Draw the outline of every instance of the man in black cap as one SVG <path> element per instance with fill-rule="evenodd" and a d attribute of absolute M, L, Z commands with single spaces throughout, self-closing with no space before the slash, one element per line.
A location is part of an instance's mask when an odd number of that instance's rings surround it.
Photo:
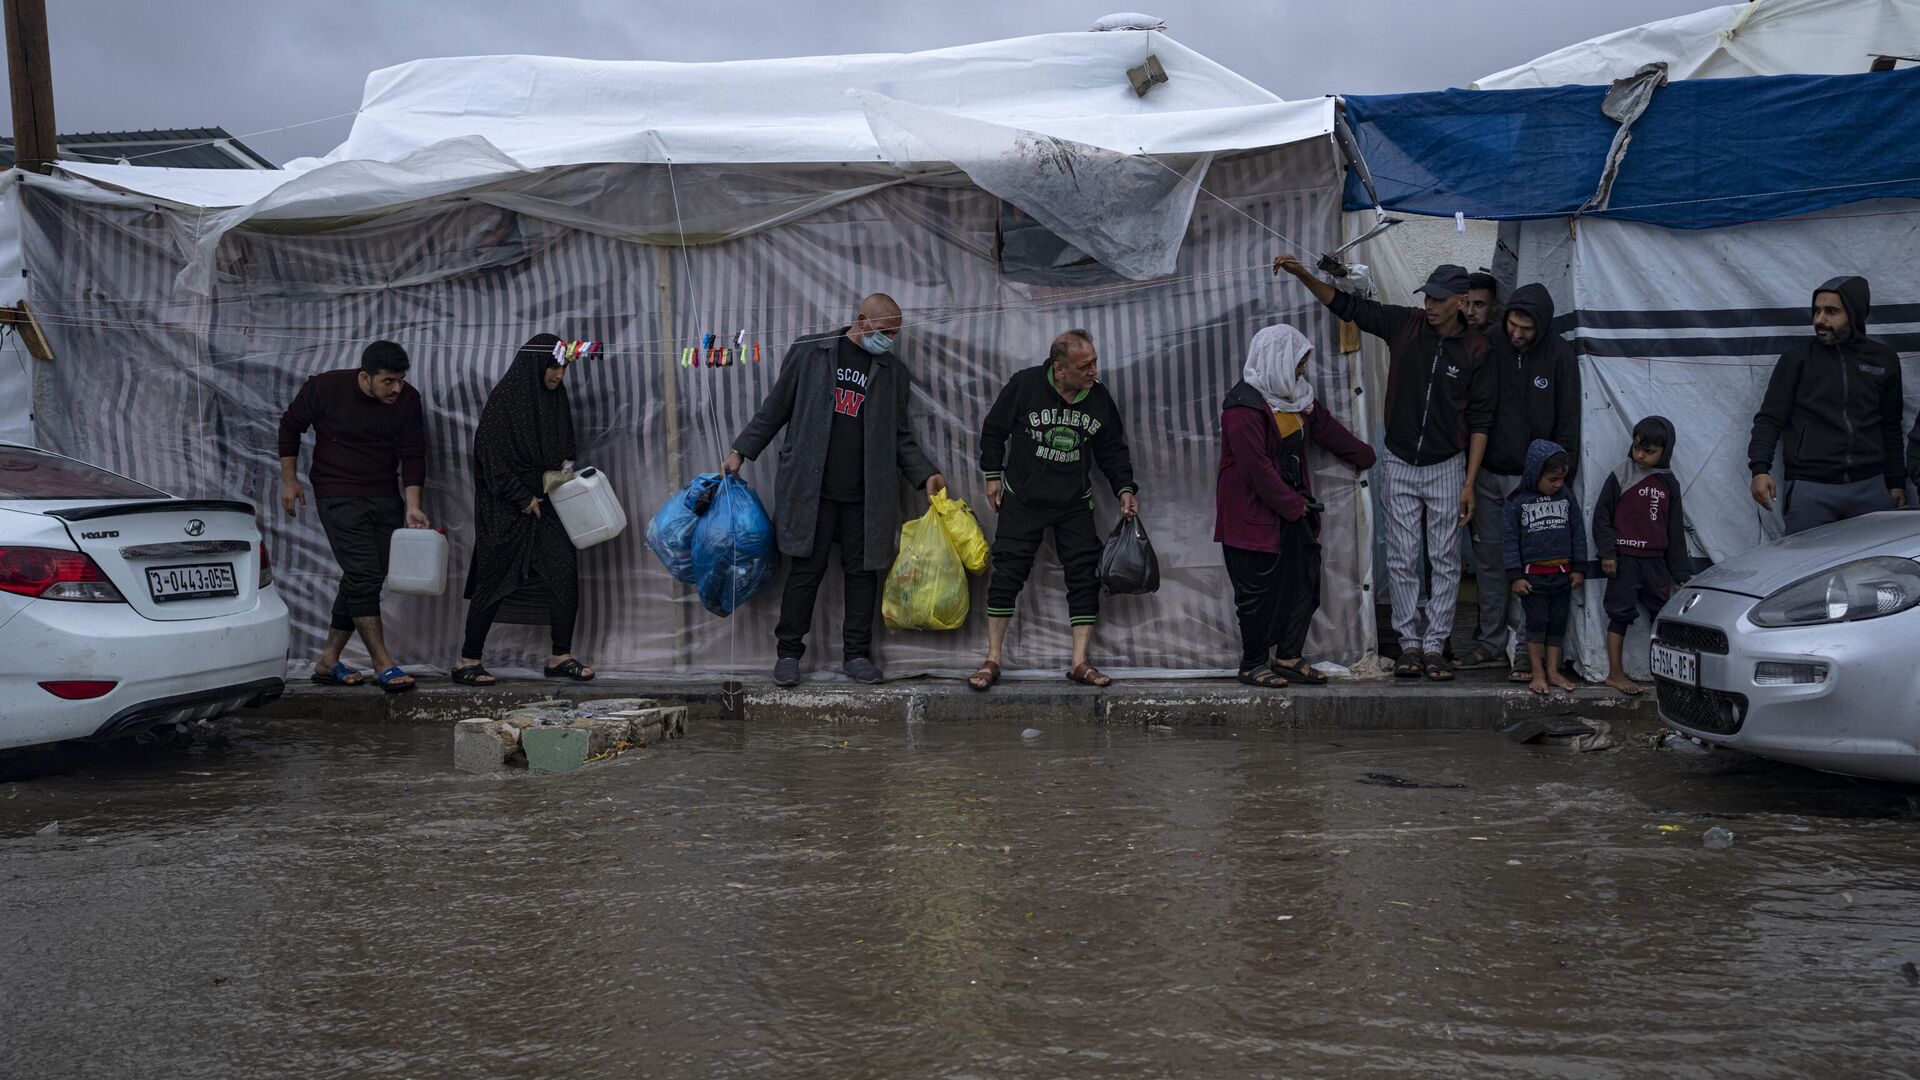
<path fill-rule="evenodd" d="M 1840 276 L 1823 283 L 1813 294 L 1812 315 L 1815 337 L 1791 345 L 1777 362 L 1753 424 L 1748 453 L 1752 498 L 1770 511 L 1778 495 L 1787 534 L 1872 512 L 1904 506 L 1906 473 L 1901 365 L 1897 351 L 1865 335 L 1870 306 L 1869 282 L 1860 276 Z M 1771 472 L 1776 447 L 1784 444 L 1785 488 L 1777 492 Z"/>
<path fill-rule="evenodd" d="M 1281 256 L 1273 265 L 1299 279 L 1334 315 L 1387 342 L 1391 353 L 1385 404 L 1386 450 L 1378 465 L 1383 515 L 1387 524 L 1389 587 L 1393 624 L 1401 643 L 1395 674 L 1446 682 L 1454 674 L 1442 655 L 1452 631 L 1460 578 L 1459 531 L 1473 510 L 1473 491 L 1466 475 L 1465 454 L 1471 434 L 1489 431 L 1494 401 L 1486 338 L 1468 327 L 1462 313 L 1470 277 L 1462 267 L 1439 265 L 1420 289 L 1424 308 L 1390 306 L 1338 291 L 1291 256 Z M 1420 602 L 1423 544 L 1432 586 L 1422 619 Z"/>

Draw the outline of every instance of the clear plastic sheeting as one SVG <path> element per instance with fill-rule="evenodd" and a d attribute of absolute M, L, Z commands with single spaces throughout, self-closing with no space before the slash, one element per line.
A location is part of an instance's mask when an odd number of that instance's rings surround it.
<path fill-rule="evenodd" d="M 797 335 L 844 327 L 863 293 L 887 291 L 906 309 L 898 356 L 914 374 L 914 423 L 924 448 L 991 535 L 995 521 L 976 467 L 979 422 L 1008 376 L 1042 359 L 1053 335 L 1072 326 L 1090 330 L 1130 434 L 1143 511 L 1162 565 L 1160 592 L 1105 600 L 1095 656 L 1109 671 L 1198 673 L 1224 670 L 1238 651 L 1230 589 L 1212 533 L 1219 409 L 1255 329 L 1280 320 L 1300 326 L 1326 358 L 1338 355 L 1333 319 L 1299 289 L 1276 287 L 1268 270 L 1277 241 L 1241 212 L 1317 251 L 1336 246 L 1340 179 L 1329 139 L 1217 158 L 1206 183 L 1234 208 L 1201 198 L 1169 277 L 1076 291 L 1011 283 L 994 257 L 1000 200 L 955 178 L 894 183 L 749 234 L 682 247 L 639 242 L 484 201 L 435 200 L 364 220 L 239 225 L 220 239 L 206 295 L 182 293 L 174 284 L 189 255 L 180 238 L 196 216 L 73 181 L 31 177 L 23 191 L 23 238 L 32 300 L 61 359 L 42 368 L 38 396 L 44 444 L 183 495 L 241 497 L 259 505 L 280 588 L 294 613 L 296 658 L 317 652 L 337 574 L 313 510 L 289 520 L 278 508 L 277 419 L 307 375 L 354 364 L 367 340 L 384 336 L 406 345 L 427 407 L 430 454 L 425 510 L 451 539 L 453 579 L 463 581 L 472 534 L 471 439 L 485 396 L 531 332 L 606 343 L 569 376 L 581 465 L 604 468 L 628 511 L 643 520 L 694 475 L 714 470 L 774 380 L 783 350 Z M 694 590 L 673 580 L 635 529 L 583 553 L 578 652 L 603 672 L 746 673 L 772 665 L 779 581 L 725 620 L 704 613 Z M 1314 656 L 1349 664 L 1371 652 L 1373 636 L 1362 558 L 1370 543 L 1358 477 L 1315 456 L 1315 491 L 1327 505 L 1324 601 L 1308 644 Z M 1058 561 L 1044 548 L 1009 635 L 1010 668 L 1059 675 L 1071 649 Z M 448 666 L 458 645 L 465 604 L 454 587 L 441 597 L 389 597 L 387 638 L 401 662 Z M 892 672 L 970 671 L 984 647 L 984 578 L 971 579 L 973 615 L 958 632 L 881 631 L 877 659 Z M 626 180 L 657 200 L 663 166 L 589 166 L 528 197 L 589 185 L 616 200 Z M 1356 373 L 1332 363 L 1315 365 L 1320 400 L 1355 431 L 1366 432 Z M 842 599 L 837 572 L 827 575 L 805 666 L 837 663 Z M 532 668 L 548 647 L 539 628 L 499 626 L 489 641 L 489 665 Z M 711 333 L 727 344 L 742 330 L 764 359 L 721 368 L 681 366 L 681 351 Z M 743 473 L 770 506 L 778 484 L 779 443 Z M 726 166 L 731 196 L 751 203 L 760 170 Z M 815 181 L 799 170 L 766 181 L 768 202 Z M 1097 526 L 1104 534 L 1118 512 L 1099 484 Z M 899 495 L 910 519 L 927 505 L 903 484 Z"/>
<path fill-rule="evenodd" d="M 1018 206 L 1070 244 L 1126 278 L 1144 280 L 1172 273 L 1211 154 L 1189 155 L 1176 166 L 1144 154 L 1124 153 L 1023 129 L 944 113 L 868 92 L 853 91 L 866 113 L 876 140 L 899 168 L 952 163 L 982 188 Z"/>
<path fill-rule="evenodd" d="M 1563 309 L 1556 326 L 1564 325 L 1580 356 L 1583 376 L 1583 458 L 1578 477 L 1583 505 L 1591 509 L 1608 474 L 1628 456 L 1633 425 L 1646 415 L 1665 415 L 1677 428 L 1674 468 L 1695 553 L 1720 561 L 1781 535 L 1781 520 L 1752 501 L 1746 452 L 1753 418 L 1779 355 L 1790 343 L 1810 337 L 1812 291 L 1827 278 L 1850 272 L 1870 279 L 1876 300 L 1868 332 L 1912 360 L 1920 350 L 1920 266 L 1913 259 L 1920 200 L 1881 200 L 1808 216 L 1705 231 L 1675 231 L 1638 223 L 1585 219 L 1572 231 L 1564 220 L 1520 223 L 1519 280 L 1544 282 Z M 1603 579 L 1596 579 L 1576 609 L 1572 652 L 1589 675 L 1605 673 Z M 1628 654 L 1645 674 L 1647 618 L 1635 624 Z M 1920 406 L 1920 381 L 1909 366 L 1905 385 L 1907 424 Z"/>

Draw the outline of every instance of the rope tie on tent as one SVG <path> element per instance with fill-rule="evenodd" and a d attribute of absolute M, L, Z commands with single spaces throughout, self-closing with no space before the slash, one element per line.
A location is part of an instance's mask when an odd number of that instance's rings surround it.
<path fill-rule="evenodd" d="M 1306 254 L 1305 247 L 1207 188 L 1198 179 L 1191 179 L 1144 150 L 1143 146 L 1138 148 L 1142 157 L 1153 162 L 1185 182 L 1192 183 L 1198 192 L 1204 194 L 1251 222 L 1257 227 L 1280 240 L 1295 251 Z"/>

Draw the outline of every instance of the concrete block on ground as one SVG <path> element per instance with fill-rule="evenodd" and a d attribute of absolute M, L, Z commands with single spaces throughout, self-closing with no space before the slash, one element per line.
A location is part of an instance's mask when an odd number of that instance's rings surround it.
<path fill-rule="evenodd" d="M 579 715 L 589 717 L 600 717 L 646 709 L 658 704 L 657 699 L 633 697 L 583 701 L 578 703 L 573 710 Z"/>
<path fill-rule="evenodd" d="M 454 726 L 454 762 L 457 769 L 468 772 L 488 773 L 500 770 L 514 751 L 517 740 L 503 739 L 500 726 L 491 718 L 480 717 L 460 720 Z"/>
<path fill-rule="evenodd" d="M 564 772 L 579 769 L 591 755 L 590 748 L 593 737 L 591 727 L 543 726 L 527 727 L 521 731 L 520 744 L 526 755 L 529 768 L 541 772 Z"/>

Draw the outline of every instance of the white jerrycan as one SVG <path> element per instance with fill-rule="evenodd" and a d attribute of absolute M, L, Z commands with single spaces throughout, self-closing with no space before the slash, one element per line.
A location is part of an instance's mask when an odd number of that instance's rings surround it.
<path fill-rule="evenodd" d="M 441 596 L 445 589 L 449 557 L 448 542 L 442 530 L 402 528 L 393 532 L 390 547 L 390 562 L 386 590 L 402 595 Z"/>
<path fill-rule="evenodd" d="M 627 517 L 605 472 L 590 467 L 579 471 L 573 478 L 555 488 L 550 497 L 552 507 L 576 548 L 583 549 L 608 541 L 620 535 L 627 526 Z"/>

